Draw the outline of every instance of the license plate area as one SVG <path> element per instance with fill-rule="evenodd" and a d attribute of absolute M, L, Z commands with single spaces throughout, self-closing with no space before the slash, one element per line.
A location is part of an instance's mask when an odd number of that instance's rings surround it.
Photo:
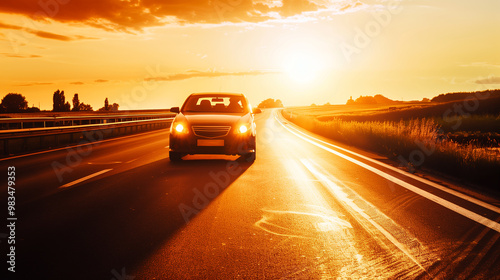
<path fill-rule="evenodd" d="M 216 146 L 217 147 L 224 146 L 224 140 L 222 139 L 197 139 L 197 146 L 204 147 L 212 147 Z"/>

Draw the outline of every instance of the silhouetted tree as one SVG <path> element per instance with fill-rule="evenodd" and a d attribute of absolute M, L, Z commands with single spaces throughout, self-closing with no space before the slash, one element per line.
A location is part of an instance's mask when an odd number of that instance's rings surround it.
<path fill-rule="evenodd" d="M 114 103 L 110 106 L 109 110 L 112 111 L 118 111 L 119 109 L 119 104 L 115 103 Z"/>
<path fill-rule="evenodd" d="M 28 103 L 23 95 L 16 93 L 8 93 L 2 100 L 1 104 L 5 112 L 10 113 L 22 112 L 28 109 Z"/>
<path fill-rule="evenodd" d="M 258 108 L 268 108 L 283 107 L 282 101 L 278 99 L 275 100 L 271 98 L 269 98 L 261 102 L 258 106 Z"/>
<path fill-rule="evenodd" d="M 40 112 L 40 109 L 37 107 L 30 107 L 26 109 L 26 112 L 33 113 Z"/>
<path fill-rule="evenodd" d="M 93 111 L 93 109 L 91 105 L 83 103 L 80 103 L 79 109 L 81 110 L 79 111 Z"/>
<path fill-rule="evenodd" d="M 58 88 L 58 90 L 54 92 L 53 99 L 53 111 L 56 112 L 70 111 L 70 109 L 69 102 L 66 102 L 65 98 L 64 91 L 60 91 Z"/>
<path fill-rule="evenodd" d="M 480 94 L 481 96 L 496 97 L 500 97 L 500 89 L 496 89 L 494 90 L 490 90 L 471 92 L 457 92 L 451 93 L 441 94 L 431 99 L 431 102 L 442 102 L 459 101 L 464 100 L 468 98 L 474 98 L 475 94 Z"/>
<path fill-rule="evenodd" d="M 377 104 L 376 99 L 372 96 L 361 96 L 355 100 L 356 104 Z"/>
<path fill-rule="evenodd" d="M 373 97 L 377 104 L 391 104 L 396 103 L 399 101 L 395 101 L 388 98 L 380 94 L 376 94 L 378 95 L 374 95 L 374 97 Z"/>
<path fill-rule="evenodd" d="M 75 93 L 73 99 L 72 98 L 73 107 L 72 111 L 80 111 L 80 104 L 81 104 L 79 100 L 79 96 L 78 93 Z"/>
<path fill-rule="evenodd" d="M 114 103 L 111 105 L 109 105 L 109 102 L 107 97 L 105 100 L 105 106 L 99 109 L 98 111 L 118 111 L 119 105 L 120 104 Z"/>
<path fill-rule="evenodd" d="M 63 107 L 63 111 L 66 112 L 72 111 L 71 110 L 71 106 L 69 102 L 66 102 Z"/>
<path fill-rule="evenodd" d="M 353 99 L 351 95 L 350 98 L 347 100 L 346 105 L 354 105 L 355 103 L 355 101 Z"/>
<path fill-rule="evenodd" d="M 358 105 L 365 104 L 363 105 L 370 104 L 391 104 L 400 103 L 400 101 L 395 101 L 388 98 L 380 94 L 378 94 L 374 96 L 361 96 L 355 100 L 352 99 L 352 95 L 350 98 L 346 103 L 348 105 Z"/>
<path fill-rule="evenodd" d="M 57 112 L 61 110 L 61 101 L 60 103 L 61 98 L 61 94 L 59 89 L 55 91 L 53 95 L 53 110 L 51 111 Z"/>

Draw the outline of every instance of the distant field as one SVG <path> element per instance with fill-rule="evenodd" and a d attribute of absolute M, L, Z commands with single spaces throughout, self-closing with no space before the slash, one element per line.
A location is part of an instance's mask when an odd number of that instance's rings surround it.
<path fill-rule="evenodd" d="M 477 116 L 491 115 L 496 116 L 500 115 L 500 98 L 490 98 L 469 104 L 462 101 L 443 103 L 420 102 L 408 103 L 393 105 L 382 105 L 378 104 L 370 105 L 337 105 L 294 107 L 289 109 L 295 113 L 315 117 L 322 121 L 326 121 L 334 119 L 340 119 L 346 121 L 395 121 L 406 120 L 414 118 L 422 118 L 447 119 L 459 116 L 463 113 L 468 115 Z"/>
<path fill-rule="evenodd" d="M 475 103 L 466 104 L 462 101 L 446 103 L 417 102 L 394 105 L 337 105 L 300 107 L 288 108 L 282 112 L 285 118 L 304 128 L 323 136 L 361 148 L 383 154 L 400 162 L 411 171 L 425 168 L 445 173 L 464 180 L 500 191 L 500 147 L 500 98 L 491 98 Z"/>
<path fill-rule="evenodd" d="M 426 103 L 418 102 L 412 103 L 408 103 L 393 105 L 374 104 L 362 105 L 325 105 L 315 106 L 293 107 L 289 107 L 290 110 L 297 113 L 310 116 L 318 117 L 331 118 L 338 117 L 342 118 L 352 116 L 362 117 L 363 116 L 370 116 L 377 114 L 394 110 L 400 110 L 412 108 L 420 108 L 434 105 L 430 103 Z"/>
<path fill-rule="evenodd" d="M 500 98 L 496 97 L 480 101 L 479 105 L 473 106 L 462 101 L 457 102 L 441 103 L 419 102 L 394 105 L 343 105 L 313 106 L 289 108 L 288 112 L 299 115 L 312 117 L 320 121 L 331 121 L 335 120 L 363 122 L 382 122 L 389 121 L 393 122 L 406 121 L 413 119 L 422 118 L 433 119 L 439 127 L 439 129 L 444 137 L 451 139 L 462 144 L 468 144 L 474 142 L 480 145 L 494 147 L 500 143 Z"/>

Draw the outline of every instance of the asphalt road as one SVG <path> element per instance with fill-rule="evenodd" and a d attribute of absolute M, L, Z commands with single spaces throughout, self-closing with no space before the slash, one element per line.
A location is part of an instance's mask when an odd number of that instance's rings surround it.
<path fill-rule="evenodd" d="M 454 190 L 454 186 L 438 184 L 406 173 L 387 164 L 387 159 L 348 148 L 302 131 L 280 118 L 276 111 L 267 110 L 256 116 L 258 131 L 257 160 L 252 164 L 235 157 L 219 156 L 187 156 L 183 163 L 173 164 L 168 159 L 168 131 L 164 130 L 135 135 L 95 144 L 24 156 L 1 161 L 3 186 L 0 196 L 5 214 L 7 207 L 7 167 L 15 167 L 16 186 L 15 195 L 15 273 L 7 271 L 9 264 L 2 261 L 2 279 L 341 279 L 409 278 L 414 279 L 493 279 L 500 274 L 500 203 L 493 198 L 482 197 L 478 199 Z M 3 225 L 0 234 L 2 260 L 9 252 L 7 241 L 11 232 Z"/>

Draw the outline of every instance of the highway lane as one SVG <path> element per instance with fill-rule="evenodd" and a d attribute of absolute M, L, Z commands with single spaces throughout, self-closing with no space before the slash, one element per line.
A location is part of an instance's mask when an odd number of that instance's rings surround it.
<path fill-rule="evenodd" d="M 493 198 L 486 198 L 486 203 L 442 188 L 373 162 L 364 156 L 387 160 L 361 151 L 356 154 L 349 153 L 326 139 L 309 137 L 307 133 L 282 120 L 272 111 L 268 110 L 256 116 L 258 129 L 257 161 L 248 163 L 236 157 L 216 156 L 188 156 L 181 164 L 171 164 L 167 157 L 168 131 L 157 131 L 109 141 L 86 147 L 78 147 L 1 161 L 3 166 L 16 166 L 18 215 L 17 240 L 17 279 L 30 279 L 37 276 L 41 279 L 116 279 L 166 279 L 245 278 L 323 279 L 340 278 L 392 278 L 491 279 L 500 273 L 500 234 L 497 228 L 500 217 L 499 202 Z M 1 198 L 6 205 L 6 194 L 2 191 Z"/>

